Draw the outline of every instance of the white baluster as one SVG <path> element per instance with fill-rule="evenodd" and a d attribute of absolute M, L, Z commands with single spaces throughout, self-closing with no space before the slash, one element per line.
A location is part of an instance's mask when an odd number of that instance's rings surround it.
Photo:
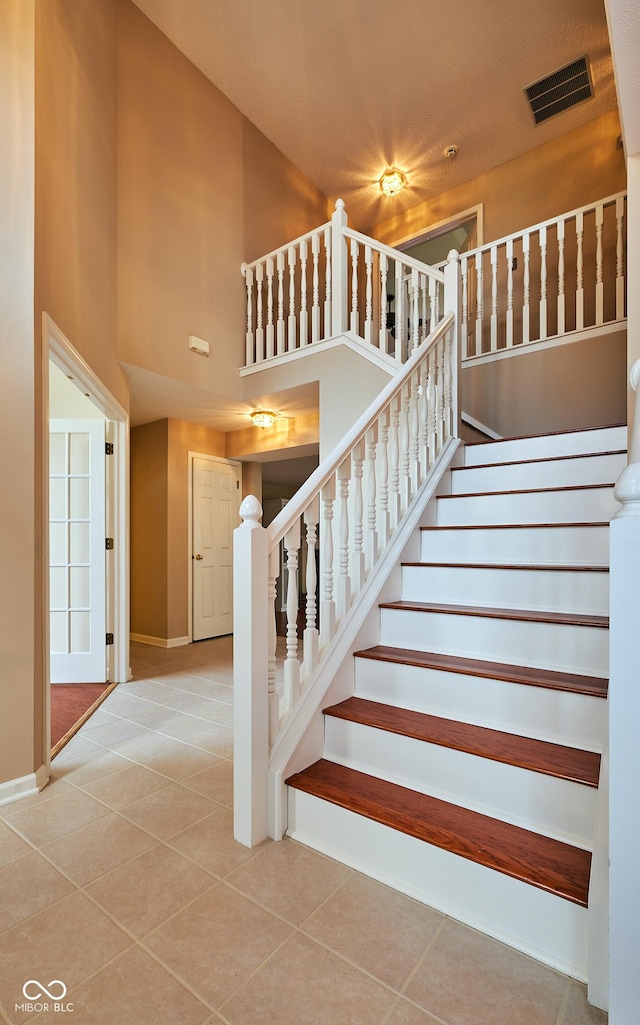
<path fill-rule="evenodd" d="M 380 415 L 378 419 L 378 444 L 377 449 L 379 472 L 379 485 L 380 497 L 378 523 L 379 544 L 384 550 L 390 535 L 389 498 L 389 461 L 388 456 L 389 412 L 388 407 Z"/>
<path fill-rule="evenodd" d="M 429 352 L 428 391 L 429 413 L 429 464 L 433 465 L 437 455 L 437 371 L 436 348 L 434 345 Z"/>
<path fill-rule="evenodd" d="M 308 250 L 307 243 L 304 239 L 300 244 L 301 287 L 300 326 L 300 347 L 308 345 L 308 321 L 307 298 L 307 270 Z"/>
<path fill-rule="evenodd" d="M 296 251 L 294 247 L 289 247 L 288 252 L 289 282 L 289 310 L 287 340 L 287 351 L 294 351 L 296 348 L 296 321 L 295 308 L 296 304 L 295 289 L 295 281 Z"/>
<path fill-rule="evenodd" d="M 584 262 L 583 251 L 584 227 L 584 214 L 581 212 L 576 215 L 577 250 L 576 269 L 577 278 L 576 287 L 576 330 L 582 330 L 584 326 L 584 298 L 583 275 Z"/>
<path fill-rule="evenodd" d="M 412 268 L 411 273 L 411 292 L 412 302 L 411 307 L 412 329 L 412 336 L 411 343 L 412 351 L 418 347 L 420 341 L 419 334 L 420 321 L 419 312 L 419 273 L 416 268 Z"/>
<path fill-rule="evenodd" d="M 299 605 L 298 565 L 300 542 L 300 522 L 298 518 L 295 523 L 286 533 L 284 539 L 284 546 L 287 559 L 286 566 L 287 570 L 286 633 L 286 658 L 284 664 L 284 687 L 285 709 L 292 708 L 298 700 L 300 689 L 300 664 L 297 653 L 298 639 L 298 628 L 297 624 Z"/>
<path fill-rule="evenodd" d="M 497 276 L 498 258 L 496 246 L 492 246 L 490 253 L 492 278 L 491 291 L 491 311 L 490 330 L 491 352 L 497 351 L 498 331 L 498 297 Z"/>
<path fill-rule="evenodd" d="M 359 334 L 358 302 L 358 263 L 359 247 L 357 241 L 352 238 L 351 243 L 352 277 L 351 284 L 351 301 L 350 330 L 357 335 Z"/>
<path fill-rule="evenodd" d="M 540 279 L 541 295 L 539 308 L 540 312 L 539 339 L 543 340 L 547 338 L 547 248 L 546 225 L 539 229 L 540 261 Z"/>
<path fill-rule="evenodd" d="M 243 265 L 243 272 L 245 277 L 247 296 L 247 323 L 245 353 L 245 364 L 248 366 L 252 365 L 255 361 L 253 345 L 254 340 L 253 335 L 253 269 Z"/>
<path fill-rule="evenodd" d="M 524 233 L 522 241 L 524 263 L 523 282 L 523 314 L 522 316 L 523 344 L 528 344 L 530 337 L 530 237 L 528 233 Z"/>
<path fill-rule="evenodd" d="M 436 347 L 437 377 L 436 400 L 436 436 L 437 452 L 441 450 L 444 440 L 444 416 L 445 394 L 444 365 L 445 349 L 444 342 L 441 338 Z"/>
<path fill-rule="evenodd" d="M 276 346 L 277 354 L 280 355 L 285 352 L 285 331 L 284 308 L 284 286 L 283 282 L 284 274 L 284 253 L 281 251 L 277 253 L 276 262 L 278 277 L 278 310 L 276 332 Z"/>
<path fill-rule="evenodd" d="M 624 318 L 624 301 L 625 293 L 624 270 L 624 233 L 623 235 L 625 202 L 624 197 L 619 197 L 616 201 L 616 320 L 620 320 Z"/>
<path fill-rule="evenodd" d="M 434 279 L 434 308 L 435 327 L 440 322 L 441 318 L 440 310 L 441 290 L 441 285 Z"/>
<path fill-rule="evenodd" d="M 325 245 L 325 292 L 324 315 L 324 338 L 329 338 L 332 333 L 332 232 L 331 227 L 326 227 L 324 237 Z"/>
<path fill-rule="evenodd" d="M 332 477 L 323 488 L 321 493 L 324 523 L 321 550 L 321 555 L 323 570 L 323 593 L 320 612 L 320 638 L 321 646 L 326 646 L 332 639 L 335 633 L 336 611 L 333 582 L 333 507 L 335 499 L 335 476 Z"/>
<path fill-rule="evenodd" d="M 366 293 L 365 294 L 365 316 L 364 335 L 365 341 L 371 344 L 373 337 L 373 298 L 372 275 L 373 265 L 372 250 L 370 246 L 365 246 Z"/>
<path fill-rule="evenodd" d="M 354 520 L 353 535 L 353 555 L 350 575 L 353 595 L 358 594 L 364 583 L 365 577 L 364 533 L 363 516 L 363 491 L 362 484 L 365 447 L 364 440 L 360 440 L 354 447 L 352 453 L 354 489 L 353 496 L 353 516 Z"/>
<path fill-rule="evenodd" d="M 562 219 L 557 222 L 558 259 L 558 285 L 557 308 L 557 335 L 565 334 L 565 221 Z"/>
<path fill-rule="evenodd" d="M 406 383 L 401 391 L 399 430 L 399 487 L 402 513 L 408 508 L 411 496 L 410 465 L 410 449 L 409 416 L 410 398 L 409 387 Z"/>
<path fill-rule="evenodd" d="M 365 550 L 366 560 L 366 565 L 371 569 L 377 561 L 379 552 L 379 539 L 377 527 L 377 493 L 376 470 L 376 430 L 374 426 L 368 430 L 365 437 L 367 468 L 366 476 L 367 488 L 367 530 Z"/>
<path fill-rule="evenodd" d="M 316 547 L 319 518 L 319 498 L 317 495 L 305 510 L 303 518 L 306 529 L 306 624 L 303 636 L 303 647 L 304 657 L 302 674 L 304 679 L 308 678 L 317 665 L 319 633 L 317 627 L 317 608 L 316 589 L 317 583 L 316 560 Z"/>
<path fill-rule="evenodd" d="M 338 469 L 337 475 L 339 484 L 340 512 L 339 533 L 339 553 L 338 564 L 339 572 L 337 584 L 337 614 L 340 621 L 344 618 L 350 606 L 351 596 L 349 556 L 349 488 L 351 473 L 351 457 L 347 456 Z"/>
<path fill-rule="evenodd" d="M 409 399 L 409 469 L 411 494 L 415 495 L 420 483 L 419 433 L 419 377 L 418 372 L 414 371 L 410 378 Z"/>
<path fill-rule="evenodd" d="M 256 362 L 262 362 L 265 356 L 264 349 L 263 307 L 263 293 L 264 265 L 260 262 L 256 267 L 257 300 L 256 307 L 257 314 L 256 333 Z"/>
<path fill-rule="evenodd" d="M 280 719 L 280 697 L 277 691 L 276 682 L 276 650 L 277 646 L 276 613 L 275 603 L 277 590 L 276 583 L 279 572 L 279 546 L 269 555 L 268 586 L 268 628 L 269 632 L 268 641 L 268 664 L 267 668 L 269 713 L 269 739 L 270 747 L 274 743 L 279 731 Z"/>
<path fill-rule="evenodd" d="M 399 522 L 400 516 L 399 462 L 399 423 L 400 417 L 399 398 L 397 397 L 391 401 L 390 412 L 390 420 L 388 444 L 389 468 L 389 518 L 391 531 L 395 530 Z"/>
<path fill-rule="evenodd" d="M 424 341 L 428 333 L 428 281 L 427 276 L 423 274 L 420 277 L 420 286 L 422 298 L 422 328 L 420 342 Z"/>
<path fill-rule="evenodd" d="M 462 254 L 461 259 L 462 293 L 461 339 L 461 359 L 464 360 L 468 358 L 468 323 L 469 315 L 468 292 L 468 258 Z"/>
<path fill-rule="evenodd" d="M 426 475 L 429 467 L 428 434 L 428 361 L 426 356 L 420 361 L 419 376 L 420 380 L 419 391 L 419 444 L 421 475 L 423 479 Z"/>
<path fill-rule="evenodd" d="M 595 213 L 596 217 L 596 290 L 595 294 L 596 306 L 596 326 L 602 325 L 604 321 L 604 294 L 603 271 L 603 238 L 604 210 L 601 204 L 596 207 Z"/>
<path fill-rule="evenodd" d="M 443 374 L 444 396 L 444 407 L 443 412 L 444 434 L 445 438 L 450 437 L 456 434 L 456 426 L 453 419 L 453 380 L 454 372 L 452 352 L 453 352 L 453 332 L 451 327 L 447 332 L 443 342 Z"/>
<path fill-rule="evenodd" d="M 274 314 L 273 282 L 274 276 L 274 262 L 272 258 L 268 258 L 266 262 L 267 270 L 267 327 L 266 331 L 267 347 L 267 358 L 272 358 L 275 353 Z"/>
<path fill-rule="evenodd" d="M 401 364 L 404 360 L 405 316 L 403 265 L 400 260 L 395 260 L 395 360 Z"/>
<path fill-rule="evenodd" d="M 477 252 L 475 258 L 477 290 L 475 355 L 480 355 L 482 351 L 483 317 L 483 277 L 482 252 Z"/>
<path fill-rule="evenodd" d="M 507 298 L 506 321 L 506 347 L 513 347 L 514 306 L 513 285 L 513 240 L 509 239 L 506 244 L 507 276 Z"/>
<path fill-rule="evenodd" d="M 312 235 L 312 255 L 313 267 L 312 290 L 312 323 L 311 338 L 313 344 L 320 339 L 320 314 L 319 291 L 319 268 L 320 238 L 319 234 Z"/>
<path fill-rule="evenodd" d="M 438 322 L 438 281 L 432 277 L 429 280 L 429 292 L 430 314 L 430 333 L 434 330 Z"/>
<path fill-rule="evenodd" d="M 385 253 L 381 253 L 379 260 L 381 286 L 380 295 L 380 328 L 379 347 L 382 352 L 387 353 L 388 349 L 387 307 L 387 289 L 388 261 Z"/>

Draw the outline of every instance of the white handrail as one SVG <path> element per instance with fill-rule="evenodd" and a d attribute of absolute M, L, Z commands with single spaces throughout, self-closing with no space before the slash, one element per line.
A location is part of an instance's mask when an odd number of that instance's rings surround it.
<path fill-rule="evenodd" d="M 348 227 L 344 229 L 345 237 L 352 239 L 379 252 L 411 269 L 416 269 L 421 274 L 435 278 L 439 283 L 444 283 L 444 271 L 416 259 L 399 250 L 380 242 Z M 447 261 L 442 261 L 442 267 L 446 266 Z"/>

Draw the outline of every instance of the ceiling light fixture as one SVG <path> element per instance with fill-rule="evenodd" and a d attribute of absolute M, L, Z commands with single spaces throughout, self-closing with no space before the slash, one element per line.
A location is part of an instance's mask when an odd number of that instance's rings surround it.
<path fill-rule="evenodd" d="M 393 168 L 386 171 L 381 177 L 379 182 L 382 193 L 387 197 L 391 197 L 396 195 L 403 189 L 406 184 L 406 177 L 397 169 Z"/>
<path fill-rule="evenodd" d="M 275 412 L 267 410 L 260 409 L 251 413 L 252 422 L 254 426 L 262 428 L 272 427 L 276 419 L 277 415 Z"/>

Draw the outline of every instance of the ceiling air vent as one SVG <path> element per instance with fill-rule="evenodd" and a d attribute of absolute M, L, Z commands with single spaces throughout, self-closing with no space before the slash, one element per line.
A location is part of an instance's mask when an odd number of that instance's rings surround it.
<path fill-rule="evenodd" d="M 524 89 L 535 123 L 540 124 L 550 118 L 594 96 L 587 56 L 583 56 Z"/>

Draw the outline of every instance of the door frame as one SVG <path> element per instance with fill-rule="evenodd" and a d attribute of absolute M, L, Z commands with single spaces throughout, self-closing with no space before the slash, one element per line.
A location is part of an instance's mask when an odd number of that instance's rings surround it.
<path fill-rule="evenodd" d="M 478 204 L 467 209 L 456 213 L 440 221 L 430 225 L 420 232 L 404 236 L 390 244 L 401 251 L 410 244 L 417 244 L 444 233 L 475 217 L 477 237 L 476 248 L 481 247 L 484 243 L 484 204 Z"/>
<path fill-rule="evenodd" d="M 49 358 L 74 381 L 113 425 L 114 461 L 110 481 L 112 489 L 107 501 L 107 522 L 113 525 L 114 536 L 119 542 L 115 545 L 110 587 L 107 596 L 107 616 L 112 611 L 114 642 L 111 666 L 112 683 L 126 682 L 130 677 L 129 652 L 129 628 L 130 612 L 129 589 L 129 415 L 90 367 L 48 313 L 42 312 L 43 355 L 42 364 L 42 450 L 43 454 L 42 507 L 42 537 L 44 568 L 43 577 L 43 662 L 45 670 L 44 704 L 45 748 L 47 752 L 47 769 L 50 764 L 50 737 L 49 594 Z"/>
<path fill-rule="evenodd" d="M 242 461 L 189 450 L 187 454 L 187 471 L 188 529 L 187 533 L 188 537 L 187 563 L 188 571 L 188 642 L 193 643 L 193 462 L 196 457 L 233 466 L 237 469 L 240 486 L 238 490 L 238 511 L 242 500 Z"/>

